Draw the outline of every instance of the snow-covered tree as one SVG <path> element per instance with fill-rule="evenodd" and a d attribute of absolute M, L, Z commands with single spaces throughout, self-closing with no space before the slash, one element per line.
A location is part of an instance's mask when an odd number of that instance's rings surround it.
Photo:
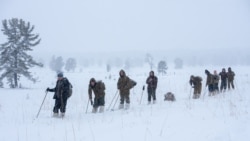
<path fill-rule="evenodd" d="M 53 56 L 51 60 L 49 65 L 51 69 L 52 70 L 57 72 L 61 72 L 64 65 L 63 58 L 61 56 L 57 57 Z"/>
<path fill-rule="evenodd" d="M 150 66 L 151 71 L 152 70 L 154 65 L 153 63 L 153 59 L 152 55 L 148 54 L 146 54 L 145 62 L 147 62 Z"/>
<path fill-rule="evenodd" d="M 110 72 L 111 68 L 111 65 L 110 64 L 106 64 L 106 68 L 107 72 Z"/>
<path fill-rule="evenodd" d="M 70 70 L 74 71 L 76 67 L 76 60 L 73 58 L 68 58 L 65 65 L 65 70 L 69 72 Z"/>
<path fill-rule="evenodd" d="M 178 69 L 182 69 L 183 65 L 183 60 L 179 58 L 177 58 L 174 60 L 175 68 Z"/>
<path fill-rule="evenodd" d="M 0 81 L 6 78 L 9 85 L 13 88 L 17 88 L 18 86 L 18 82 L 21 76 L 23 76 L 34 82 L 36 82 L 37 79 L 32 76 L 31 72 L 29 72 L 29 68 L 36 66 L 42 67 L 44 65 L 41 63 L 37 63 L 39 62 L 34 61 L 32 56 L 28 54 L 28 51 L 33 51 L 32 47 L 33 47 L 39 44 L 41 40 L 38 34 L 34 34 L 33 32 L 34 28 L 34 25 L 30 25 L 30 22 L 26 22 L 21 19 L 13 18 L 9 20 L 3 20 L 2 23 L 3 27 L 1 31 L 3 32 L 3 34 L 7 36 L 7 42 L 3 43 L 0 47 L 0 71 L 1 75 L 0 77 Z"/>
<path fill-rule="evenodd" d="M 168 69 L 166 61 L 160 61 L 158 64 L 158 73 L 166 74 L 167 69 Z"/>

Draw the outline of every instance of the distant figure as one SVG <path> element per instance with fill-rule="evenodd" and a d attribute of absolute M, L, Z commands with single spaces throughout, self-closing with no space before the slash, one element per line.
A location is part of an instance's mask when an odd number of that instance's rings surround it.
<path fill-rule="evenodd" d="M 130 89 L 134 87 L 136 84 L 136 82 L 132 80 L 127 76 L 126 75 L 126 74 L 124 70 L 120 70 L 119 74 L 120 76 L 117 83 L 117 87 L 120 93 L 120 104 L 118 108 L 121 109 L 125 108 L 124 107 L 124 101 L 126 101 L 125 109 L 129 109 L 130 105 L 130 96 L 129 98 L 130 93 Z"/>
<path fill-rule="evenodd" d="M 54 98 L 55 100 L 55 104 L 53 110 L 53 115 L 54 117 L 58 117 L 59 115 L 59 110 L 60 108 L 61 116 L 64 117 L 66 110 L 67 100 L 70 96 L 69 89 L 69 87 L 73 87 L 72 86 L 66 77 L 63 77 L 63 73 L 59 72 L 57 76 L 58 77 L 55 88 L 49 89 L 51 88 L 47 88 L 46 91 L 53 92 L 54 92 L 53 100 Z"/>
<path fill-rule="evenodd" d="M 148 86 L 147 85 L 148 99 L 148 104 L 152 103 L 151 102 L 151 96 L 153 99 L 153 104 L 157 103 L 156 102 L 156 91 L 158 80 L 158 78 L 154 75 L 154 71 L 150 71 L 149 75 L 146 81 L 146 83 Z"/>
<path fill-rule="evenodd" d="M 198 99 L 199 98 L 201 94 L 202 85 L 201 81 L 202 83 L 202 78 L 199 76 L 195 76 L 191 75 L 190 78 L 189 82 L 192 87 L 193 89 L 194 87 L 193 98 L 194 99 Z"/>
<path fill-rule="evenodd" d="M 168 92 L 168 93 L 164 95 L 164 101 L 176 101 L 174 94 L 172 92 Z"/>
<path fill-rule="evenodd" d="M 214 76 L 213 74 L 214 78 L 214 92 L 218 94 L 219 92 L 219 88 L 218 84 L 220 79 L 220 76 L 218 75 L 216 70 L 214 70 Z"/>
<path fill-rule="evenodd" d="M 224 67 L 222 70 L 223 71 L 219 73 L 220 77 L 221 77 L 221 81 L 220 90 L 221 92 L 225 92 L 227 87 L 227 80 L 228 78 L 227 73 Z"/>
<path fill-rule="evenodd" d="M 105 100 L 105 84 L 101 81 L 97 81 L 93 78 L 91 78 L 89 84 L 88 92 L 89 96 L 89 100 L 91 101 L 91 105 L 93 105 L 92 113 L 96 113 L 98 111 L 98 107 L 100 113 L 104 112 Z M 94 101 L 93 103 L 92 96 L 92 92 L 93 90 L 95 97 L 94 96 Z"/>
<path fill-rule="evenodd" d="M 207 75 L 206 86 L 208 86 L 209 94 L 209 96 L 214 95 L 214 76 L 207 70 L 205 70 L 205 74 Z"/>
<path fill-rule="evenodd" d="M 234 81 L 235 73 L 231 70 L 231 66 L 230 68 L 229 66 L 227 74 L 228 80 L 228 88 L 230 91 L 230 87 L 231 85 L 234 90 Z"/>

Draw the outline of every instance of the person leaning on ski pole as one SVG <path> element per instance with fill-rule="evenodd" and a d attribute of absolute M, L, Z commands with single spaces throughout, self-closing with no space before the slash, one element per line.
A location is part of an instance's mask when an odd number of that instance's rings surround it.
<path fill-rule="evenodd" d="M 63 77 L 63 73 L 59 72 L 61 73 L 58 73 L 57 77 L 58 77 L 55 88 L 49 89 L 51 88 L 47 88 L 46 91 L 53 92 L 54 92 L 53 100 L 54 98 L 55 100 L 55 104 L 53 110 L 53 114 L 54 112 L 53 116 L 58 116 L 59 108 L 60 110 L 62 118 L 65 114 L 66 110 L 67 100 L 70 95 L 69 94 L 69 86 L 70 84 L 67 78 Z"/>
<path fill-rule="evenodd" d="M 89 96 L 89 100 L 91 101 L 91 105 L 93 105 L 92 113 L 96 113 L 98 110 L 99 107 L 99 111 L 101 114 L 104 110 L 105 100 L 105 84 L 101 81 L 97 81 L 93 78 L 91 78 L 89 84 L 88 92 Z M 95 97 L 94 96 L 94 101 L 93 103 L 92 96 L 92 92 L 93 90 Z"/>

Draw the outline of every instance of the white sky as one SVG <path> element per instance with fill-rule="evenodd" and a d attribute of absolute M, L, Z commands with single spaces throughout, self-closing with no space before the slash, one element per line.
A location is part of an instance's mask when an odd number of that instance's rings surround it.
<path fill-rule="evenodd" d="M 230 50 L 247 50 L 249 53 L 250 45 L 250 2 L 246 0 L 155 0 L 0 0 L 0 20 L 16 17 L 29 21 L 35 26 L 35 32 L 40 34 L 43 42 L 34 50 L 41 53 L 53 54 L 74 53 L 104 52 L 117 51 L 165 51 L 182 52 L 188 49 L 197 50 L 213 50 L 217 49 Z M 0 43 L 7 41 L 1 32 L 0 37 Z"/>

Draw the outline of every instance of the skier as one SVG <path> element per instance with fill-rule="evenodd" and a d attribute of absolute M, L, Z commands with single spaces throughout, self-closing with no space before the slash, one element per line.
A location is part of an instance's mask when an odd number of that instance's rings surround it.
<path fill-rule="evenodd" d="M 227 87 L 227 80 L 228 78 L 227 73 L 225 69 L 226 68 L 222 68 L 222 72 L 219 73 L 219 74 L 221 78 L 221 82 L 220 89 L 221 93 L 223 91 L 224 93 Z"/>
<path fill-rule="evenodd" d="M 206 86 L 208 86 L 209 93 L 209 97 L 210 96 L 214 95 L 214 76 L 207 70 L 205 70 L 205 74 L 207 75 Z"/>
<path fill-rule="evenodd" d="M 230 91 L 230 84 L 234 90 L 234 81 L 235 73 L 231 70 L 231 66 L 230 68 L 229 66 L 227 74 L 228 80 L 228 88 Z"/>
<path fill-rule="evenodd" d="M 199 76 L 195 76 L 191 75 L 190 77 L 190 81 L 189 82 L 192 87 L 193 89 L 194 87 L 193 98 L 194 99 L 198 99 L 200 96 L 201 95 L 202 83 L 201 84 L 202 78 Z"/>
<path fill-rule="evenodd" d="M 120 75 L 120 79 L 119 77 L 117 84 L 117 87 L 120 93 L 120 104 L 118 108 L 121 109 L 125 108 L 124 107 L 124 101 L 126 101 L 125 109 L 128 109 L 130 105 L 130 96 L 129 98 L 130 93 L 130 89 L 134 87 L 136 84 L 136 82 L 132 80 L 127 76 L 126 75 L 125 71 L 124 70 L 120 70 L 119 75 Z"/>
<path fill-rule="evenodd" d="M 98 111 L 98 107 L 100 113 L 104 112 L 105 100 L 105 84 L 101 81 L 97 81 L 93 78 L 91 78 L 89 84 L 88 92 L 89 96 L 89 100 L 91 101 L 91 105 L 93 105 L 92 113 L 96 113 Z M 92 96 L 92 92 L 93 90 L 95 97 L 94 96 L 94 101 L 93 103 Z"/>
<path fill-rule="evenodd" d="M 55 88 L 49 89 L 51 88 L 47 88 L 46 91 L 53 92 L 54 92 L 53 100 L 54 98 L 55 100 L 55 104 L 53 110 L 53 115 L 54 117 L 58 117 L 59 116 L 58 112 L 59 114 L 59 110 L 60 108 L 61 116 L 62 117 L 64 117 L 66 110 L 67 100 L 70 95 L 69 94 L 69 88 L 71 85 L 67 78 L 65 77 L 63 77 L 63 73 L 61 72 L 60 71 L 57 75 L 58 78 L 56 84 Z"/>
<path fill-rule="evenodd" d="M 147 85 L 148 99 L 148 104 L 152 103 L 151 102 L 151 96 L 153 99 L 153 104 L 157 103 L 156 102 L 156 91 L 158 80 L 158 78 L 154 75 L 154 71 L 150 71 L 148 78 L 146 79 L 146 83 L 148 86 Z"/>
<path fill-rule="evenodd" d="M 220 79 L 219 75 L 218 75 L 216 70 L 214 70 L 214 76 L 213 74 L 214 78 L 214 89 L 215 93 L 217 93 L 218 95 L 219 89 L 218 84 Z"/>

